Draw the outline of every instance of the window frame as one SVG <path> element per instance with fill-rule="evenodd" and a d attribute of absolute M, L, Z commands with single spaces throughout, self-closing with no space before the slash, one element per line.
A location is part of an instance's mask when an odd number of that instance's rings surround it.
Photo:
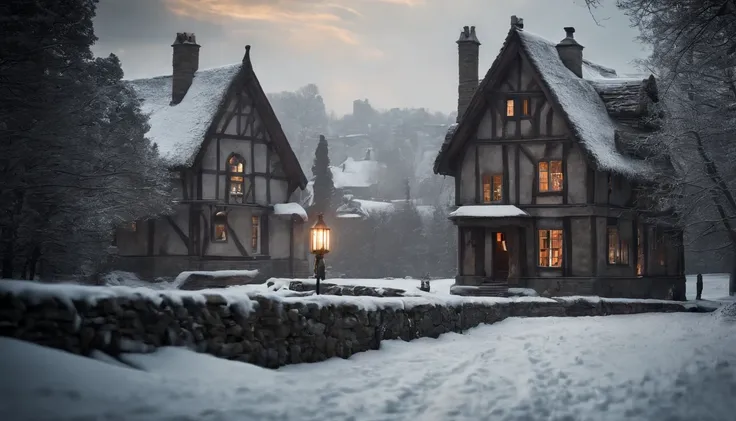
<path fill-rule="evenodd" d="M 621 232 L 622 231 L 618 220 L 613 221 L 608 221 L 606 232 L 606 261 L 609 266 L 622 266 L 626 267 L 630 266 L 631 260 L 631 246 L 629 241 L 625 241 L 622 237 Z M 615 234 L 616 238 L 616 244 L 612 244 L 612 234 Z M 612 262 L 612 250 L 614 253 Z"/>
<path fill-rule="evenodd" d="M 538 268 L 557 270 L 562 270 L 565 258 L 564 247 L 565 237 L 563 229 L 555 228 L 538 228 L 536 238 L 537 238 L 536 253 L 537 257 L 536 262 Z M 548 250 L 548 254 L 546 258 L 548 264 L 543 266 L 542 257 L 543 253 L 542 240 L 542 232 L 546 233 L 547 247 L 543 250 Z M 555 266 L 552 265 L 553 255 L 552 251 L 558 248 L 559 254 L 559 265 Z M 559 247 L 552 247 L 554 239 L 552 237 L 553 232 L 559 232 Z"/>
<path fill-rule="evenodd" d="M 225 243 L 229 242 L 229 224 L 228 217 L 227 213 L 223 210 L 217 210 L 212 214 L 211 227 L 211 235 L 210 239 L 212 243 Z M 218 239 L 216 233 L 217 235 L 217 226 L 222 224 L 223 226 L 224 239 Z M 218 217 L 221 220 L 218 223 Z"/>
<path fill-rule="evenodd" d="M 232 152 L 227 158 L 225 163 L 226 169 L 226 193 L 227 203 L 240 204 L 246 203 L 246 185 L 245 180 L 246 160 L 240 155 Z M 232 171 L 231 159 L 237 159 L 243 168 L 242 172 L 236 172 Z M 241 185 L 241 194 L 236 194 L 230 190 L 235 182 Z M 243 181 L 233 181 L 232 177 L 240 177 Z M 233 198 L 238 196 L 240 197 L 240 201 L 233 200 Z"/>
<path fill-rule="evenodd" d="M 536 166 L 537 176 L 537 182 L 536 189 L 538 194 L 543 195 L 559 195 L 565 193 L 565 187 L 564 182 L 565 178 L 564 163 L 564 159 L 544 159 L 538 161 Z M 559 190 L 552 190 L 551 187 L 553 184 L 552 169 L 551 171 L 552 163 L 559 162 L 560 168 L 559 172 L 561 179 Z M 543 163 L 547 165 L 546 175 L 547 173 L 546 179 L 547 189 L 542 191 L 542 186 L 541 167 Z"/>
<path fill-rule="evenodd" d="M 504 115 L 507 120 L 517 120 L 532 119 L 531 105 L 531 96 L 523 95 L 508 95 L 504 102 Z M 509 106 L 512 101 L 513 103 L 513 115 L 509 115 Z"/>
<path fill-rule="evenodd" d="M 641 224 L 640 223 L 637 227 L 637 247 L 636 266 L 635 268 L 636 272 L 636 276 L 641 277 L 645 276 L 646 270 L 645 236 L 646 232 L 645 228 Z"/>
<path fill-rule="evenodd" d="M 484 173 L 481 177 L 481 193 L 480 202 L 483 204 L 493 204 L 502 203 L 504 199 L 504 173 Z M 499 187 L 500 195 L 499 199 L 494 200 L 495 188 L 496 187 Z M 486 185 L 490 186 L 489 187 L 489 200 L 486 200 Z M 498 186 L 496 184 L 496 178 L 499 178 L 498 182 Z M 488 179 L 488 183 L 486 183 L 486 179 Z"/>

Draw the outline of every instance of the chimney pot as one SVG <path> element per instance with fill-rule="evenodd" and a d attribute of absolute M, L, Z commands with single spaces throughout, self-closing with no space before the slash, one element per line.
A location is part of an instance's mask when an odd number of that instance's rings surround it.
<path fill-rule="evenodd" d="M 565 66 L 579 77 L 582 78 L 583 56 L 583 49 L 584 47 L 577 42 L 574 37 L 575 29 L 572 27 L 565 27 L 566 37 L 557 44 L 556 47 L 559 57 Z"/>
<path fill-rule="evenodd" d="M 525 28 L 524 27 L 523 19 L 522 18 L 518 18 L 516 15 L 512 15 L 511 18 L 511 27 L 515 27 L 521 29 Z"/>
<path fill-rule="evenodd" d="M 477 38 L 474 25 L 471 27 L 465 26 L 457 42 L 458 46 L 458 72 L 459 77 L 458 90 L 458 110 L 457 121 L 459 121 L 467 108 L 478 86 L 479 62 L 479 49 L 480 43 Z"/>

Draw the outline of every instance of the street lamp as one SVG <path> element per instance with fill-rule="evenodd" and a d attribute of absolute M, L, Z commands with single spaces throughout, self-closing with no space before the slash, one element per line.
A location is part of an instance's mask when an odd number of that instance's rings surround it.
<path fill-rule="evenodd" d="M 319 295 L 320 289 L 320 281 L 325 279 L 326 271 L 324 260 L 324 255 L 330 251 L 330 229 L 325 223 L 323 219 L 323 214 L 318 214 L 318 220 L 310 230 L 310 252 L 315 255 L 315 265 L 314 272 L 316 280 L 316 294 Z"/>

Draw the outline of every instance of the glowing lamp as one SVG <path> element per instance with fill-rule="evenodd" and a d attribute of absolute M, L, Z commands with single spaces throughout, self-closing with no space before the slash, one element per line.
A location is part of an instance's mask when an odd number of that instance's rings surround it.
<path fill-rule="evenodd" d="M 330 228 L 325 224 L 322 214 L 319 214 L 318 220 L 310 230 L 310 252 L 316 255 L 324 255 L 330 251 Z"/>

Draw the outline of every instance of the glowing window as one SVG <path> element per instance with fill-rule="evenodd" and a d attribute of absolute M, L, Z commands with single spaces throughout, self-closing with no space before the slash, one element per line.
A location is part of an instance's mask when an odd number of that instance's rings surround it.
<path fill-rule="evenodd" d="M 227 242 L 227 213 L 220 211 L 215 214 L 213 218 L 213 233 L 212 242 Z"/>
<path fill-rule="evenodd" d="M 538 166 L 539 186 L 539 192 L 551 192 L 562 191 L 563 187 L 563 182 L 562 161 L 541 161 Z"/>
<path fill-rule="evenodd" d="M 522 115 L 525 116 L 529 116 L 530 114 L 530 106 L 529 99 L 523 99 L 522 106 Z"/>
<path fill-rule="evenodd" d="M 228 202 L 233 203 L 244 203 L 244 160 L 240 157 L 236 155 L 233 155 L 228 158 L 227 164 L 228 178 Z"/>
<path fill-rule="evenodd" d="M 539 246 L 539 267 L 561 267 L 562 259 L 562 254 L 563 230 L 538 230 Z"/>
<path fill-rule="evenodd" d="M 503 186 L 502 184 L 503 180 L 503 176 L 500 174 L 491 175 L 487 174 L 482 177 L 482 195 L 483 203 L 488 203 L 501 201 L 503 197 Z"/>
<path fill-rule="evenodd" d="M 260 250 L 259 238 L 260 234 L 260 216 L 252 216 L 251 225 L 251 248 L 254 253 L 258 253 Z"/>
<path fill-rule="evenodd" d="M 506 113 L 507 117 L 512 117 L 515 115 L 514 112 L 515 101 L 512 99 L 510 99 L 506 101 Z"/>
<path fill-rule="evenodd" d="M 616 226 L 609 226 L 607 231 L 608 243 L 608 263 L 614 265 L 628 265 L 629 261 L 629 247 L 628 242 L 622 239 L 619 228 Z"/>

